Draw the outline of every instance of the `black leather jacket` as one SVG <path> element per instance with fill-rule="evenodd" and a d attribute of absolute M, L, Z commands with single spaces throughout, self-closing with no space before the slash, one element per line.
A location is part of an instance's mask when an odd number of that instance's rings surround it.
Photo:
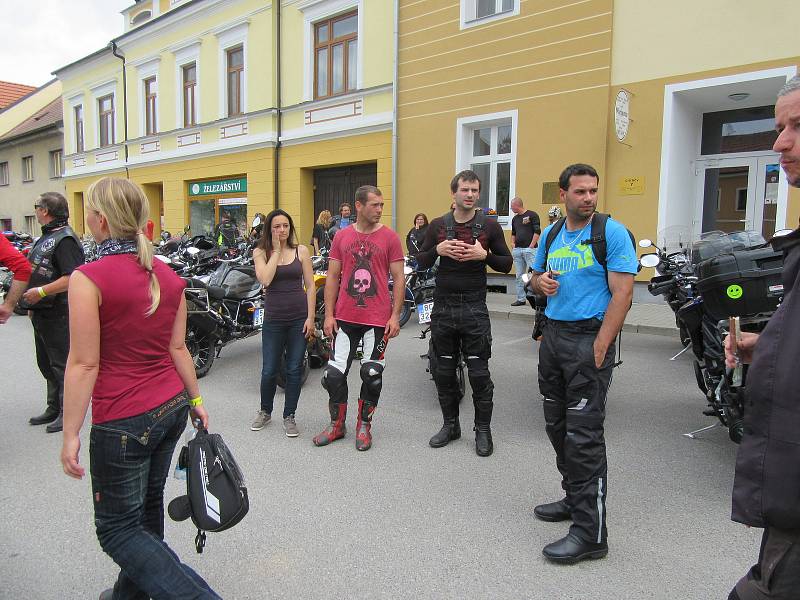
<path fill-rule="evenodd" d="M 738 451 L 732 499 L 732 520 L 753 526 L 793 530 L 800 530 L 800 386 L 795 378 L 797 365 L 800 355 L 800 228 L 787 236 L 773 241 L 773 247 L 785 254 L 783 271 L 784 299 L 758 340 L 747 378 L 744 429 L 744 436 Z"/>

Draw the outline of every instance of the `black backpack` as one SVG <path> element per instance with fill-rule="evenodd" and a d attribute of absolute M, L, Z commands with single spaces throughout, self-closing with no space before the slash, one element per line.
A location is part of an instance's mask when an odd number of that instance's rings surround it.
<path fill-rule="evenodd" d="M 483 210 L 477 209 L 474 218 L 472 225 L 472 234 L 473 242 L 478 239 L 481 233 L 485 228 L 486 216 Z M 456 224 L 453 213 L 454 212 L 450 211 L 444 214 L 442 218 L 444 223 L 447 240 L 452 240 L 456 238 L 455 230 Z"/>
<path fill-rule="evenodd" d="M 592 244 L 594 257 L 603 268 L 608 279 L 607 258 L 607 242 L 605 232 L 606 228 L 606 224 L 611 215 L 608 214 L 596 212 L 592 220 L 591 226 L 590 239 L 582 240 L 578 244 Z M 553 225 L 549 231 L 545 241 L 544 254 L 544 264 L 547 265 L 547 260 L 550 247 L 558 234 L 564 226 L 566 218 L 561 216 Z M 635 238 L 632 232 L 626 228 L 635 252 L 636 245 Z M 641 264 L 636 268 L 641 270 Z"/>
<path fill-rule="evenodd" d="M 197 552 L 202 554 L 207 531 L 218 532 L 228 529 L 239 523 L 249 510 L 249 500 L 242 472 L 222 438 L 219 434 L 210 434 L 204 429 L 200 429 L 192 440 L 182 448 L 178 461 L 179 466 L 187 470 L 187 494 L 174 499 L 169 503 L 168 512 L 171 518 L 176 521 L 183 521 L 190 517 L 198 529 L 195 543 Z"/>

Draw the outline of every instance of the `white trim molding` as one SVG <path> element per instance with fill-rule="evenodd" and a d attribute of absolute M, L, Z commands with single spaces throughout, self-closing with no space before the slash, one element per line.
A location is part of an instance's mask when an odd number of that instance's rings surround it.
<path fill-rule="evenodd" d="M 519 15 L 520 11 L 520 4 L 521 0 L 513 0 L 513 8 L 509 10 L 497 12 L 495 14 L 480 18 L 476 17 L 477 11 L 477 0 L 460 0 L 460 29 L 462 30 L 491 23 L 499 20 Z M 502 6 L 501 0 L 496 0 L 496 6 Z"/>
<path fill-rule="evenodd" d="M 184 128 L 183 92 L 183 68 L 193 62 L 195 66 L 196 87 L 195 88 L 195 115 L 197 124 L 202 122 L 201 115 L 201 96 L 200 92 L 201 78 L 200 52 L 202 43 L 200 39 L 193 39 L 178 46 L 175 46 L 170 49 L 174 56 L 176 72 L 175 74 L 176 80 L 175 94 L 176 102 L 176 129 Z"/>
<path fill-rule="evenodd" d="M 314 23 L 349 11 L 355 8 L 357 12 L 357 49 L 357 67 L 356 90 L 361 89 L 363 85 L 364 27 L 363 0 L 302 0 L 295 5 L 303 14 L 303 100 L 308 101 L 314 100 L 314 67 L 315 63 L 314 46 Z"/>
<path fill-rule="evenodd" d="M 283 131 L 280 139 L 282 144 L 291 145 L 295 143 L 300 143 L 345 137 L 378 131 L 391 130 L 392 122 L 392 112 L 386 112 L 375 114 L 349 117 L 346 121 L 339 119 L 312 124 L 297 128 Z"/>
<path fill-rule="evenodd" d="M 146 127 L 145 80 L 152 77 L 156 77 L 156 98 L 155 114 L 156 134 L 160 128 L 161 122 L 159 111 L 160 99 L 159 86 L 159 72 L 161 57 L 155 57 L 137 64 L 137 100 L 139 124 L 139 137 L 147 136 Z"/>
<path fill-rule="evenodd" d="M 94 148 L 100 148 L 100 117 L 98 107 L 98 100 L 111 94 L 114 113 L 112 121 L 112 129 L 110 139 L 110 146 L 116 145 L 117 122 L 120 108 L 117 102 L 117 80 L 113 79 L 93 86 L 89 89 L 92 95 L 92 105 L 90 109 L 87 107 L 84 108 L 84 125 L 90 117 L 94 125 Z M 84 134 L 84 142 L 85 150 L 88 150 L 86 137 Z"/>
<path fill-rule="evenodd" d="M 75 108 L 81 105 L 83 114 L 83 125 L 84 153 L 86 149 L 86 140 L 85 136 L 86 130 L 86 115 L 87 109 L 84 91 L 80 92 L 64 99 L 68 107 L 69 115 L 64 115 L 63 118 L 65 124 L 69 118 L 71 133 L 71 138 L 68 145 L 65 142 L 65 147 L 70 149 L 73 154 L 77 154 L 77 127 L 75 119 Z"/>
<path fill-rule="evenodd" d="M 248 61 L 248 46 L 247 41 L 250 18 L 244 18 L 215 29 L 213 33 L 217 38 L 219 46 L 218 57 L 218 72 L 220 77 L 219 94 L 219 105 L 218 118 L 227 118 L 228 99 L 227 86 L 227 51 L 241 44 L 243 51 L 243 74 L 241 99 L 241 111 L 243 115 L 247 113 L 248 80 L 250 68 Z"/>

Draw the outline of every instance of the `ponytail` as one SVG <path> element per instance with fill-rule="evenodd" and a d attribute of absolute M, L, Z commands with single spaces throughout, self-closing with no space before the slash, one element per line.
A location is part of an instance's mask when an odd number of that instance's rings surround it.
<path fill-rule="evenodd" d="M 145 313 L 147 317 L 155 313 L 160 303 L 160 285 L 158 279 L 153 270 L 153 254 L 152 245 L 141 230 L 136 236 L 137 242 L 137 258 L 140 265 L 147 271 L 150 280 L 149 283 L 151 302 L 150 309 Z"/>

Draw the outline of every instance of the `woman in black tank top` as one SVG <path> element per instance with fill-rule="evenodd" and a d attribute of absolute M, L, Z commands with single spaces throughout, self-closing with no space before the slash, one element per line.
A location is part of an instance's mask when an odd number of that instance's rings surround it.
<path fill-rule="evenodd" d="M 261 404 L 260 409 L 250 429 L 254 431 L 261 430 L 270 422 L 277 382 L 277 376 L 282 356 L 286 354 L 286 381 L 283 417 L 284 430 L 288 437 L 296 437 L 300 434 L 294 417 L 299 398 L 306 341 L 314 331 L 315 292 L 310 254 L 306 247 L 298 244 L 295 229 L 290 214 L 277 208 L 265 217 L 263 233 L 253 254 L 256 276 L 265 289 L 264 301 L 265 315 L 262 333 L 262 347 Z"/>

